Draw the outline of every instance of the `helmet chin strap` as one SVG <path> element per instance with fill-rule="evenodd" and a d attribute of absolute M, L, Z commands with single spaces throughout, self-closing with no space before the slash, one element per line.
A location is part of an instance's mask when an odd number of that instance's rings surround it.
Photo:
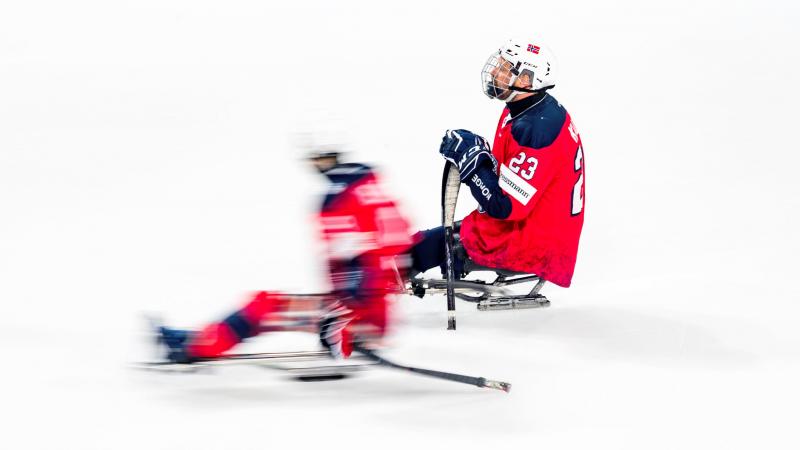
<path fill-rule="evenodd" d="M 526 93 L 531 93 L 533 94 L 546 91 L 555 87 L 555 84 L 545 87 L 537 89 L 532 89 L 515 86 L 513 84 L 516 80 L 516 76 L 510 80 L 510 85 L 505 88 L 498 88 L 494 82 L 494 78 L 492 78 L 492 82 L 486 85 L 491 87 L 493 94 L 488 94 L 493 98 L 499 99 L 507 103 L 514 101 L 515 98 L 519 92 Z M 509 91 L 508 97 L 504 99 L 499 98 L 499 96 L 493 95 L 502 89 L 502 90 Z"/>
<path fill-rule="evenodd" d="M 515 91 L 527 93 L 536 93 L 543 92 L 547 90 L 551 89 L 556 86 L 552 85 L 545 87 L 537 89 L 531 89 L 514 86 L 513 85 L 508 87 L 508 89 L 512 91 Z"/>
<path fill-rule="evenodd" d="M 503 101 L 507 103 L 514 102 L 518 92 L 527 93 L 531 93 L 533 94 L 546 91 L 554 87 L 556 85 L 553 85 L 538 89 L 531 89 L 514 86 L 512 85 L 507 88 L 508 91 L 511 91 L 510 95 L 505 99 Z"/>

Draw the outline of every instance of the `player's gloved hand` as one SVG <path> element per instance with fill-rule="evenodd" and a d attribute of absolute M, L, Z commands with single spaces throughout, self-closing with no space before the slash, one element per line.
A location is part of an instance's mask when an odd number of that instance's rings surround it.
<path fill-rule="evenodd" d="M 466 130 L 458 129 L 460 130 L 448 130 L 445 134 L 442 140 L 439 151 L 445 159 L 456 165 L 459 171 L 460 179 L 463 182 L 469 178 L 475 170 L 483 164 L 491 163 L 494 171 L 497 167 L 497 162 L 491 152 L 489 144 L 484 138 Z"/>
<path fill-rule="evenodd" d="M 335 301 L 326 307 L 320 320 L 319 325 L 319 335 L 322 346 L 328 350 L 335 359 L 340 359 L 349 357 L 352 352 L 352 335 L 347 329 L 348 324 L 353 320 L 354 316 L 353 311 L 348 308 L 339 301 Z"/>

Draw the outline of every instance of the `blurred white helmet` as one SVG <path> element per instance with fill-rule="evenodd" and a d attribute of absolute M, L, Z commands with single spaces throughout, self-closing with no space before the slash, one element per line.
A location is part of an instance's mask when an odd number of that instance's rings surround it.
<path fill-rule="evenodd" d="M 293 146 L 300 152 L 302 157 L 311 159 L 330 156 L 336 156 L 345 152 L 348 146 L 348 140 L 347 122 L 343 116 L 335 111 L 309 108 L 302 113 L 294 127 L 292 135 Z"/>
<path fill-rule="evenodd" d="M 555 73 L 556 65 L 555 56 L 549 48 L 538 40 L 527 40 L 512 38 L 501 46 L 499 50 L 490 55 L 481 73 L 484 93 L 491 98 L 509 102 L 513 100 L 519 92 L 539 92 L 555 87 Z M 527 74 L 532 82 L 529 89 L 512 86 L 522 74 Z"/>

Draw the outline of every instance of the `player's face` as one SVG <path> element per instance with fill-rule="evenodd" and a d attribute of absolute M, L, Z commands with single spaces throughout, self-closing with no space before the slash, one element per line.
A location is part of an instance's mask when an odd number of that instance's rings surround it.
<path fill-rule="evenodd" d="M 326 171 L 336 166 L 337 162 L 337 157 L 326 156 L 328 157 L 322 157 L 312 158 L 308 159 L 318 172 L 322 172 Z"/>
<path fill-rule="evenodd" d="M 509 88 L 511 79 L 513 74 L 512 74 L 511 70 L 513 66 L 510 62 L 500 57 L 499 60 L 498 65 L 493 68 L 491 72 L 494 79 L 497 87 L 504 90 Z"/>
<path fill-rule="evenodd" d="M 510 96 L 512 92 L 509 88 L 512 82 L 513 76 L 512 70 L 513 66 L 512 63 L 506 60 L 497 54 L 494 54 L 489 60 L 485 66 L 483 74 L 484 84 L 484 92 L 489 96 L 500 100 L 504 100 Z"/>

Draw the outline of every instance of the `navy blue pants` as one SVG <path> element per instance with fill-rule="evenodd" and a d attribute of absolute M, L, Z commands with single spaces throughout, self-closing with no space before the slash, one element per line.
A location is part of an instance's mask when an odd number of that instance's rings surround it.
<path fill-rule="evenodd" d="M 446 261 L 445 238 L 444 227 L 440 227 L 419 231 L 415 236 L 415 240 L 419 239 L 418 243 L 411 249 L 412 266 L 412 270 L 416 272 L 424 272 L 434 267 L 439 266 L 443 277 L 446 276 Z M 458 250 L 454 254 L 455 263 L 454 270 L 458 279 L 463 270 L 463 260 L 464 256 Z"/>

